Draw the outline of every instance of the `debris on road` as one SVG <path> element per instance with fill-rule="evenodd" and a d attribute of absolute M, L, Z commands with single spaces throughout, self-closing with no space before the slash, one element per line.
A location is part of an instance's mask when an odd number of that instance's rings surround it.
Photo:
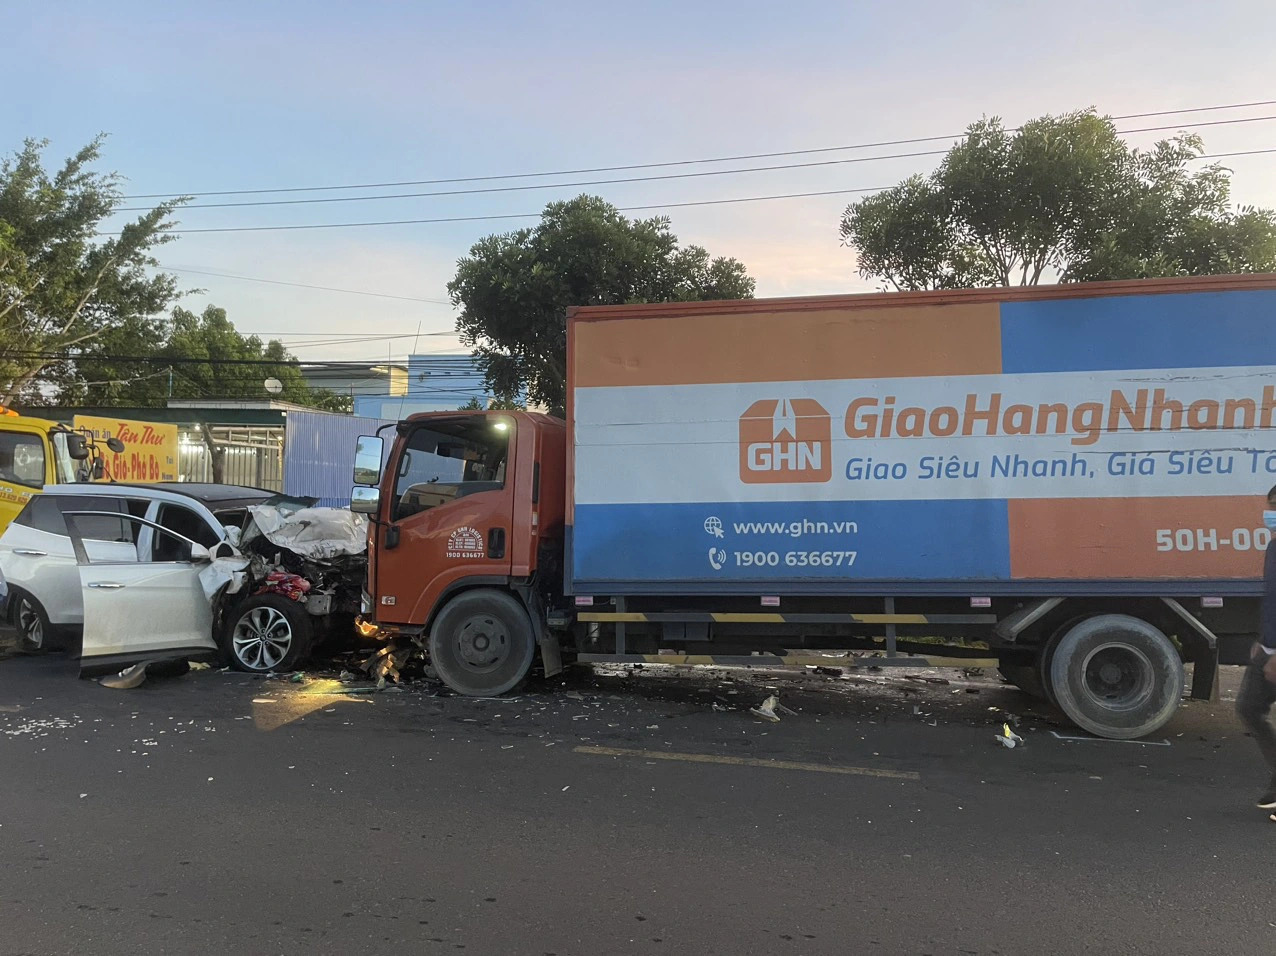
<path fill-rule="evenodd" d="M 1003 723 L 1002 733 L 995 737 L 996 742 L 1009 749 L 1013 749 L 1017 746 L 1023 744 L 1023 739 L 1013 731 L 1008 723 Z"/>
<path fill-rule="evenodd" d="M 367 659 L 361 666 L 377 683 L 379 687 L 384 687 L 387 681 L 393 680 L 398 685 L 403 679 L 403 672 L 415 659 L 424 664 L 424 651 L 415 641 L 399 638 L 387 643 Z"/>
<path fill-rule="evenodd" d="M 796 712 L 780 704 L 778 695 L 770 695 L 757 707 L 751 708 L 749 712 L 754 715 L 773 722 L 780 722 L 780 717 L 776 712 L 777 710 L 790 716 L 797 716 Z"/>
<path fill-rule="evenodd" d="M 98 681 L 102 686 L 114 689 L 135 689 L 145 682 L 147 675 L 147 664 L 143 662 L 122 670 L 117 674 L 103 677 Z"/>

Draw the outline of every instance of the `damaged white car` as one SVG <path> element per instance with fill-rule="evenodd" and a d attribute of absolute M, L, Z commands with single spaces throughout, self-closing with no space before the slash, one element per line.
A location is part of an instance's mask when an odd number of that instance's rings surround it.
<path fill-rule="evenodd" d="M 366 572 L 366 522 L 344 509 L 311 508 L 311 501 L 261 493 L 241 496 L 237 524 L 225 524 L 201 502 L 172 491 L 115 487 L 134 504 L 117 509 L 102 495 L 40 496 L 58 510 L 67 556 L 52 535 L 37 548 L 24 539 L 22 548 L 0 546 L 0 560 L 6 568 L 16 562 L 24 581 L 19 593 L 36 622 L 26 643 L 32 644 L 53 617 L 82 623 L 81 673 L 85 675 L 170 660 L 217 658 L 241 670 L 256 672 L 291 670 L 304 661 L 316 643 L 332 635 L 351 635 Z M 180 504 L 183 521 L 172 520 Z"/>

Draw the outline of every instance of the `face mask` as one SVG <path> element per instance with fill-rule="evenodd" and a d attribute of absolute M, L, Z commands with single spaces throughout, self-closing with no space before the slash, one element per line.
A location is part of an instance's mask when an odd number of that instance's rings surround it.
<path fill-rule="evenodd" d="M 1276 511 L 1272 510 L 1265 510 L 1263 513 L 1264 526 L 1271 531 L 1276 532 Z"/>

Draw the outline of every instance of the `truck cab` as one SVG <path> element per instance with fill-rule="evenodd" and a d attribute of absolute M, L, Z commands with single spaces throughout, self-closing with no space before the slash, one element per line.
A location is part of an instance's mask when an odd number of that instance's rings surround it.
<path fill-rule="evenodd" d="M 359 439 L 351 507 L 370 516 L 368 590 L 364 612 L 381 627 L 411 634 L 428 634 L 431 659 L 449 685 L 465 692 L 496 695 L 512 688 L 525 676 L 537 646 L 552 647 L 544 630 L 544 607 L 562 588 L 562 554 L 565 507 L 565 424 L 549 416 L 519 411 L 420 414 L 397 423 L 392 447 L 380 436 Z"/>
<path fill-rule="evenodd" d="M 11 410 L 0 406 L 0 533 L 21 512 L 30 498 L 49 484 L 75 482 L 82 462 L 88 458 L 89 450 L 84 438 L 53 421 L 18 415 Z"/>

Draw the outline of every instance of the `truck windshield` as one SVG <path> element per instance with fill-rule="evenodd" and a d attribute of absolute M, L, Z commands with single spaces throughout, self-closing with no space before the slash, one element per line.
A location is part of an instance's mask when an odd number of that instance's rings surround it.
<path fill-rule="evenodd" d="M 5 432 L 0 432 L 0 481 L 17 484 L 38 489 L 43 487 L 45 475 L 45 451 L 42 435 L 29 432 Z"/>
<path fill-rule="evenodd" d="M 479 416 L 420 425 L 407 436 L 396 477 L 393 519 L 397 520 L 431 509 L 468 495 L 501 490 L 504 486 L 511 427 L 507 421 Z"/>
<path fill-rule="evenodd" d="M 58 432 L 52 435 L 52 443 L 54 454 L 54 462 L 56 479 L 57 483 L 72 483 L 76 481 L 76 463 L 70 456 L 65 433 Z"/>

